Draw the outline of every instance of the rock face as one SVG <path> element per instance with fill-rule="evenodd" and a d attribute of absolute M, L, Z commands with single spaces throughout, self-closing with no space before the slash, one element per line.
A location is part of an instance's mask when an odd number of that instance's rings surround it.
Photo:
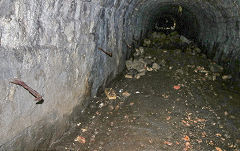
<path fill-rule="evenodd" d="M 155 23 L 154 19 L 156 15 L 161 14 L 161 11 L 172 10 L 168 4 L 184 6 L 180 16 L 175 10 L 176 16 L 179 16 L 176 29 L 180 29 L 187 38 L 194 39 L 201 43 L 206 49 L 205 53 L 216 61 L 221 62 L 232 71 L 234 80 L 239 78 L 240 61 L 239 48 L 239 1 L 227 0 L 214 1 L 210 3 L 206 1 L 202 0 L 196 2 L 190 0 L 182 1 L 164 0 L 166 1 L 142 0 L 104 0 L 100 1 L 96 0 L 69 1 L 57 0 L 1 0 L 0 5 L 0 98 L 0 150 L 8 150 L 12 149 L 27 150 L 33 150 L 37 148 L 47 148 L 62 135 L 69 125 L 68 119 L 80 110 L 87 104 L 87 98 L 91 96 L 95 96 L 100 86 L 104 87 L 112 78 L 124 68 L 125 64 L 125 59 L 129 57 L 130 53 L 128 46 L 145 35 L 147 31 L 151 30 Z M 21 87 L 9 83 L 14 77 L 23 80 L 23 81 L 44 96 L 45 103 L 36 105 L 33 96 Z M 113 54 L 112 58 L 98 50 L 99 47 Z"/>

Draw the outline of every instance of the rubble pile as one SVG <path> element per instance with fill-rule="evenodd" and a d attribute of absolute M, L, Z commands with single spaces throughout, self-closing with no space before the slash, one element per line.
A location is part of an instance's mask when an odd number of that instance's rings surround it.
<path fill-rule="evenodd" d="M 186 65 L 193 67 L 195 73 L 204 73 L 207 80 L 216 80 L 217 78 L 222 76 L 222 80 L 228 80 L 233 77 L 230 75 L 223 75 L 224 71 L 223 67 L 217 64 L 212 61 L 208 60 L 206 55 L 202 53 L 202 51 L 195 43 L 184 36 L 183 35 L 179 35 L 177 31 L 175 31 L 167 35 L 161 32 L 154 32 L 149 35 L 148 38 L 144 39 L 142 45 L 134 50 L 133 57 L 126 61 L 127 75 L 126 73 L 125 78 L 133 79 L 132 78 L 138 79 L 143 76 L 148 72 L 157 71 L 161 68 L 166 66 L 168 58 L 164 58 L 158 57 L 159 53 L 165 53 L 169 52 L 176 56 L 182 54 L 194 56 L 198 56 L 210 61 L 209 66 L 207 67 L 203 67 L 195 65 Z M 172 70 L 173 66 L 168 66 L 168 69 Z M 184 71 L 181 69 L 182 73 L 186 71 Z"/>

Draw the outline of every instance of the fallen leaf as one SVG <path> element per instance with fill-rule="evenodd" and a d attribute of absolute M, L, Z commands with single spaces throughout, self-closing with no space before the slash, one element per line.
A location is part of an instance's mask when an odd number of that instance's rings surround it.
<path fill-rule="evenodd" d="M 171 146 L 173 144 L 171 142 L 165 141 L 164 140 L 164 144 Z"/>
<path fill-rule="evenodd" d="M 135 104 L 132 102 L 131 101 L 130 106 L 133 106 Z"/>
<path fill-rule="evenodd" d="M 82 132 L 86 132 L 88 130 L 84 128 L 81 129 Z"/>
<path fill-rule="evenodd" d="M 125 97 L 129 97 L 131 94 L 126 91 L 121 94 Z"/>
<path fill-rule="evenodd" d="M 169 116 L 165 118 L 167 119 L 165 120 L 170 120 L 172 118 Z"/>
<path fill-rule="evenodd" d="M 187 135 L 182 139 L 185 141 L 190 141 L 189 135 L 188 137 Z"/>
<path fill-rule="evenodd" d="M 77 137 L 77 139 L 76 137 L 74 141 L 78 141 L 78 142 L 83 144 L 86 143 L 86 139 L 84 137 L 80 136 Z"/>
<path fill-rule="evenodd" d="M 219 133 L 216 134 L 217 137 L 220 137 L 223 136 Z"/>
<path fill-rule="evenodd" d="M 173 87 L 175 90 L 179 90 L 180 89 L 180 85 L 176 85 Z"/>
<path fill-rule="evenodd" d="M 222 151 L 222 149 L 218 147 L 216 147 L 214 148 L 218 151 Z"/>

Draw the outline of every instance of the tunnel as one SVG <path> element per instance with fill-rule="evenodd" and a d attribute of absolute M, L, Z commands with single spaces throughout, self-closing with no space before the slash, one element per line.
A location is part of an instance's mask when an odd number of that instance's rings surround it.
<path fill-rule="evenodd" d="M 75 119 L 87 106 L 90 98 L 94 98 L 119 74 L 125 69 L 125 62 L 131 56 L 132 48 L 138 47 L 150 32 L 159 31 L 168 32 L 175 30 L 197 44 L 201 48 L 208 58 L 223 66 L 226 71 L 232 75 L 232 83 L 239 86 L 240 72 L 240 22 L 240 0 L 201 0 L 195 1 L 189 0 L 78 0 L 65 1 L 61 0 L 1 0 L 0 5 L 0 67 L 1 71 L 0 78 L 0 128 L 0 150 L 29 150 L 46 149 L 53 144 L 68 130 L 71 125 L 69 121 Z M 36 104 L 35 98 L 24 89 L 10 82 L 14 79 L 20 79 L 42 95 L 44 102 L 40 104 Z M 111 53 L 112 57 L 108 56 L 100 50 Z"/>

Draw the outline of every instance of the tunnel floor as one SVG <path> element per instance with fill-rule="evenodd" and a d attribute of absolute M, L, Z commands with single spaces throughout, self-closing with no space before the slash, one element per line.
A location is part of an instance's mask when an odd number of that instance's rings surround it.
<path fill-rule="evenodd" d="M 60 150 L 77 150 L 81 151 L 86 150 L 96 151 L 100 150 L 113 151 L 132 151 L 136 150 L 147 151 L 208 151 L 212 150 L 221 151 L 240 151 L 240 91 L 231 85 L 231 80 L 223 80 L 221 76 L 217 76 L 213 81 L 213 75 L 208 66 L 213 62 L 204 55 L 191 54 L 174 49 L 164 49 L 156 47 L 144 47 L 145 52 L 145 56 L 149 55 L 157 57 L 155 62 L 161 65 L 158 71 L 147 72 L 146 75 L 142 76 L 138 79 L 129 79 L 124 77 L 126 70 L 107 86 L 113 89 L 117 95 L 117 99 L 113 100 L 109 100 L 104 93 L 97 97 L 91 100 L 89 105 L 79 117 L 77 120 L 72 121 L 72 127 L 59 141 L 52 144 L 51 149 Z M 128 91 L 130 96 L 126 95 Z M 161 62 L 165 62 L 163 66 Z"/>

